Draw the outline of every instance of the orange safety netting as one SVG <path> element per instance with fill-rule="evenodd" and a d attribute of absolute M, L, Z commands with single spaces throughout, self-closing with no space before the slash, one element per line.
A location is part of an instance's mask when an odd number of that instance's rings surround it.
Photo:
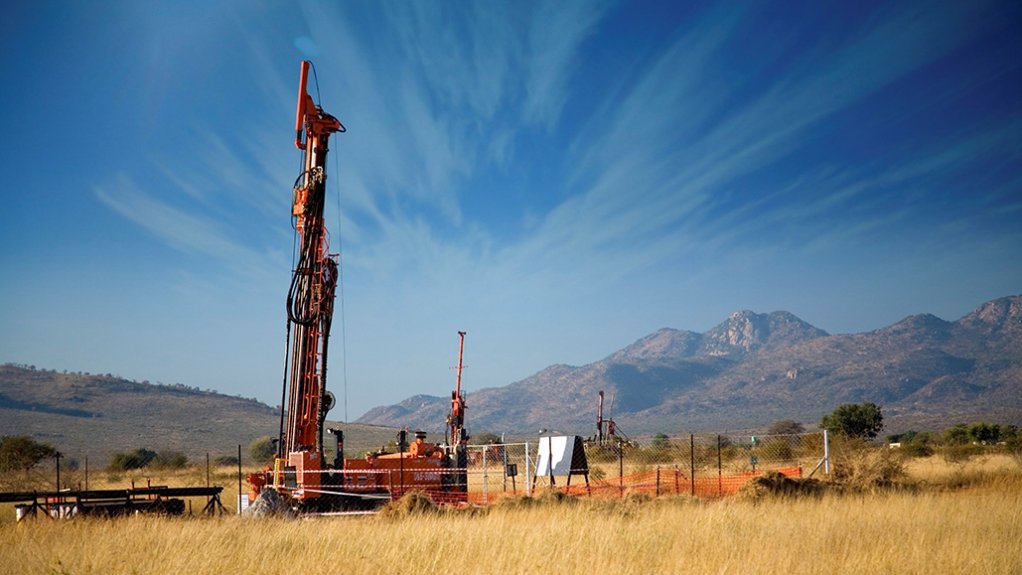
<path fill-rule="evenodd" d="M 802 477 L 802 466 L 794 466 L 751 472 L 698 476 L 692 482 L 687 471 L 676 467 L 666 467 L 650 469 L 616 478 L 592 481 L 588 485 L 576 483 L 583 477 L 573 476 L 571 485 L 554 486 L 568 495 L 599 497 L 620 497 L 627 493 L 645 493 L 653 496 L 676 495 L 691 495 L 704 498 L 712 498 L 734 495 L 746 484 L 754 478 L 764 475 L 767 471 L 778 472 L 788 477 L 797 478 Z M 478 491 L 467 492 L 467 503 L 482 505 L 493 502 L 498 498 L 513 493 L 492 490 L 486 493 Z M 524 490 L 518 489 L 517 494 L 524 494 Z"/>
<path fill-rule="evenodd" d="M 715 498 L 733 495 L 753 479 L 769 472 L 777 472 L 791 478 L 801 478 L 803 473 L 801 465 L 756 471 L 711 475 L 699 475 L 692 481 L 687 470 L 679 467 L 658 467 L 618 477 L 594 481 L 585 484 L 583 476 L 573 475 L 569 486 L 565 477 L 559 478 L 565 484 L 552 486 L 567 495 L 603 498 L 621 497 L 630 493 L 643 493 L 653 496 L 667 496 L 671 495 L 692 496 L 703 498 Z M 428 489 L 426 493 L 437 505 L 459 507 L 465 505 L 488 505 L 502 497 L 516 495 L 525 495 L 526 489 L 519 488 L 513 491 L 509 490 L 490 489 L 486 491 L 449 492 Z M 536 489 L 547 489 L 548 485 L 536 484 Z M 401 495 L 399 491 L 395 498 Z"/>

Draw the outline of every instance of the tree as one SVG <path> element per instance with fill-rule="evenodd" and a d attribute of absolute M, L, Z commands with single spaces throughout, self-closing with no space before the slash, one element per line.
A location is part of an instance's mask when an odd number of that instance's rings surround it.
<path fill-rule="evenodd" d="M 276 450 L 273 439 L 269 436 L 262 436 L 253 440 L 249 446 L 249 453 L 254 462 L 260 464 L 264 464 L 272 461 L 276 454 Z"/>
<path fill-rule="evenodd" d="M 910 430 L 908 431 L 896 434 L 891 434 L 886 436 L 887 443 L 905 443 L 912 442 L 920 433 L 914 430 Z"/>
<path fill-rule="evenodd" d="M 662 451 L 671 448 L 671 443 L 668 436 L 663 433 L 657 433 L 653 435 L 650 444 L 650 448 L 654 450 Z"/>
<path fill-rule="evenodd" d="M 162 451 L 157 454 L 151 463 L 156 467 L 166 469 L 180 469 L 186 467 L 188 464 L 187 456 L 179 451 Z"/>
<path fill-rule="evenodd" d="M 0 471 L 23 470 L 27 472 L 45 459 L 53 458 L 58 455 L 58 451 L 50 444 L 36 441 L 26 434 L 19 436 L 6 436 L 0 437 Z"/>
<path fill-rule="evenodd" d="M 109 467 L 110 471 L 125 471 L 135 469 L 140 469 L 149 465 L 157 456 L 156 452 L 145 448 L 139 448 L 132 451 L 115 453 L 112 458 Z"/>
<path fill-rule="evenodd" d="M 983 422 L 973 424 L 969 427 L 968 434 L 976 443 L 984 445 L 994 445 L 1000 441 L 1001 433 L 1001 427 L 997 424 L 990 424 Z"/>
<path fill-rule="evenodd" d="M 968 443 L 970 439 L 968 426 L 964 423 L 960 423 L 944 430 L 943 435 L 943 442 L 947 445 L 964 445 Z"/>
<path fill-rule="evenodd" d="M 774 421 L 769 427 L 766 432 L 767 435 L 792 435 L 805 433 L 805 427 L 800 423 L 794 420 L 788 419 Z"/>
<path fill-rule="evenodd" d="M 838 433 L 853 438 L 874 439 L 883 428 L 883 419 L 880 407 L 870 401 L 860 404 L 843 404 L 839 406 L 829 415 L 825 415 L 821 420 L 820 427 L 834 433 Z"/>

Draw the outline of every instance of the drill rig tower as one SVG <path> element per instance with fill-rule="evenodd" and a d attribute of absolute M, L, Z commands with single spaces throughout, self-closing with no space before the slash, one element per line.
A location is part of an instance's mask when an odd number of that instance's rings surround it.
<path fill-rule="evenodd" d="M 340 120 L 322 110 L 308 93 L 307 85 L 310 62 L 304 60 L 301 65 L 296 121 L 296 147 L 303 152 L 303 168 L 295 183 L 292 210 L 298 245 L 298 256 L 287 297 L 288 355 L 285 367 L 283 397 L 286 414 L 282 413 L 277 458 L 274 471 L 274 486 L 285 489 L 296 500 L 305 501 L 319 497 L 322 471 L 325 467 L 323 453 L 323 424 L 327 413 L 334 403 L 334 396 L 326 390 L 327 354 L 335 291 L 338 279 L 338 255 L 329 253 L 328 236 L 324 221 L 324 206 L 328 144 L 331 134 L 346 131 Z"/>

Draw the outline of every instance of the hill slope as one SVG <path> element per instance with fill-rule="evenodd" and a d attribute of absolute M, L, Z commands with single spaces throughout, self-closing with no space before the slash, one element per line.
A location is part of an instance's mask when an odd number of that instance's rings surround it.
<path fill-rule="evenodd" d="M 116 376 L 64 373 L 6 364 L 0 366 L 0 435 L 30 435 L 55 446 L 67 456 L 81 460 L 86 456 L 104 466 L 112 453 L 143 447 L 156 450 L 178 450 L 197 460 L 206 456 L 237 455 L 237 445 L 242 445 L 244 458 L 248 458 L 248 445 L 255 437 L 276 435 L 279 428 L 279 411 L 255 400 L 229 396 L 179 385 L 156 385 L 125 380 Z M 350 450 L 377 447 L 393 439 L 394 431 L 387 427 L 344 424 Z"/>
<path fill-rule="evenodd" d="M 761 314 L 740 310 L 704 334 L 664 328 L 597 362 L 579 367 L 556 365 L 506 387 L 480 390 L 468 397 L 469 428 L 522 433 L 544 428 L 587 435 L 594 431 L 597 391 L 604 390 L 612 403 L 613 416 L 626 433 L 763 427 L 778 419 L 791 418 L 813 424 L 840 403 L 870 401 L 883 405 L 888 431 L 914 427 L 939 427 L 973 419 L 1022 424 L 1022 295 L 994 300 L 952 323 L 930 315 L 911 316 L 891 326 L 866 333 L 832 336 L 787 312 Z M 364 423 L 402 425 L 438 430 L 448 407 L 446 398 L 417 396 L 393 406 L 374 408 L 357 421 Z"/>

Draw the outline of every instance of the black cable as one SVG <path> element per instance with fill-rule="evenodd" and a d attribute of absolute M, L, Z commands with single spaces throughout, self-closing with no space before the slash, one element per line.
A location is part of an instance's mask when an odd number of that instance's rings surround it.
<path fill-rule="evenodd" d="M 317 97 L 316 102 L 318 102 L 317 107 L 317 111 L 325 117 L 336 119 L 338 119 L 322 111 L 322 101 L 318 79 L 318 75 L 314 63 L 310 61 L 310 66 L 312 70 L 316 87 Z M 339 127 L 338 132 L 341 133 L 347 132 L 345 126 L 338 120 Z"/>
<path fill-rule="evenodd" d="M 314 63 L 310 61 L 310 66 L 312 69 L 314 80 L 316 86 L 317 96 L 316 102 L 321 104 L 322 102 L 318 80 L 318 75 Z"/>
<path fill-rule="evenodd" d="M 349 419 L 348 412 L 348 391 L 346 345 L 346 322 L 344 288 L 345 275 L 343 269 L 343 257 L 344 257 L 341 210 L 341 198 L 339 182 L 335 187 L 337 203 L 337 233 L 338 257 L 337 286 L 340 292 L 341 330 L 343 395 L 344 405 L 344 422 L 348 423 Z M 335 175 L 339 173 L 338 151 L 333 155 Z"/>
<path fill-rule="evenodd" d="M 287 301 L 288 318 L 294 323 L 305 326 L 311 326 L 317 319 L 318 305 L 313 306 L 310 298 L 315 296 L 311 287 L 317 274 L 321 272 L 321 262 L 312 261 L 312 257 L 315 252 L 315 242 L 322 240 L 317 233 L 310 233 L 323 226 L 320 215 L 305 223 L 306 228 L 302 236 L 302 244 L 300 250 L 300 258 L 294 269 L 288 292 Z M 308 214 L 322 214 L 322 194 L 310 193 L 304 208 Z M 309 171 L 305 171 L 296 179 L 295 186 L 296 193 L 303 178 L 308 178 Z M 306 187 L 310 192 L 314 191 L 314 186 L 310 185 Z M 307 179 L 304 183 L 309 183 Z"/>
<path fill-rule="evenodd" d="M 285 412 L 288 408 L 287 401 L 289 361 L 291 321 L 287 321 L 285 353 L 284 356 L 284 367 L 282 391 L 282 399 L 280 407 L 281 411 L 280 418 L 277 453 L 279 458 L 284 458 L 285 440 L 284 436 L 285 420 Z"/>

